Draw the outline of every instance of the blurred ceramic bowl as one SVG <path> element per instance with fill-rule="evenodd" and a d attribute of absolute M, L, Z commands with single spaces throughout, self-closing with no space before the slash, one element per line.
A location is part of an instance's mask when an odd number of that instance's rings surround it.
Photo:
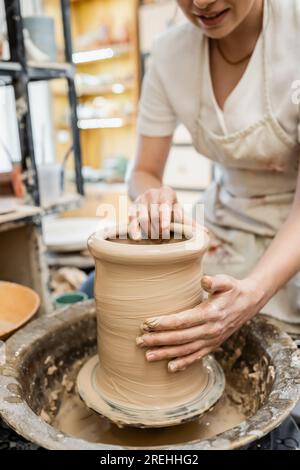
<path fill-rule="evenodd" d="M 0 281 L 0 339 L 6 339 L 7 337 L 26 323 L 36 314 L 40 305 L 40 299 L 38 295 L 34 290 L 22 285 L 10 282 Z"/>

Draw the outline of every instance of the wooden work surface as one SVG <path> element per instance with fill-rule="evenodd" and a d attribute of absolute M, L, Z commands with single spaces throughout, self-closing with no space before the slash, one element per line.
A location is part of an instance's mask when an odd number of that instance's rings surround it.
<path fill-rule="evenodd" d="M 2 197 L 0 200 L 0 225 L 12 222 L 37 215 L 41 214 L 41 210 L 36 207 L 22 204 L 22 202 L 15 198 L 11 197 L 12 198 L 6 197 Z"/>

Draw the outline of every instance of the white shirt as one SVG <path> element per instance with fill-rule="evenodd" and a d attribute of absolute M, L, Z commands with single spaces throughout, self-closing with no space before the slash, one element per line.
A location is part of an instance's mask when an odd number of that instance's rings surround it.
<path fill-rule="evenodd" d="M 228 97 L 222 111 L 218 105 L 214 95 L 210 73 L 208 41 L 205 37 L 205 54 L 201 54 L 202 31 L 190 22 L 185 22 L 170 29 L 157 40 L 153 50 L 153 62 L 145 77 L 143 84 L 138 125 L 139 133 L 146 136 L 171 136 L 179 122 L 184 124 L 192 135 L 195 118 L 198 114 L 199 78 L 196 65 L 200 57 L 204 75 L 202 98 L 202 115 L 208 128 L 221 135 L 235 132 L 247 127 L 261 118 L 264 114 L 263 83 L 263 46 L 262 35 L 258 40 L 254 51 L 243 77 Z M 300 0 L 267 0 L 270 6 L 266 34 L 267 56 L 271 87 L 270 94 L 273 111 L 281 126 L 295 141 L 299 141 L 298 133 L 299 119 L 299 105 L 293 102 L 292 97 L 295 92 L 291 87 L 295 80 L 300 80 Z"/>

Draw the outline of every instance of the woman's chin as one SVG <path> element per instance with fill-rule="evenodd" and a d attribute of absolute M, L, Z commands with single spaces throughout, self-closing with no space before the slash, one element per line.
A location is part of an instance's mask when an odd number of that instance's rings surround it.
<path fill-rule="evenodd" d="M 196 21 L 198 20 L 192 22 L 202 31 L 204 35 L 212 39 L 222 39 L 230 35 L 233 31 L 235 29 L 234 26 L 229 25 L 225 25 L 213 28 L 207 28 L 201 23 L 201 21 Z"/>

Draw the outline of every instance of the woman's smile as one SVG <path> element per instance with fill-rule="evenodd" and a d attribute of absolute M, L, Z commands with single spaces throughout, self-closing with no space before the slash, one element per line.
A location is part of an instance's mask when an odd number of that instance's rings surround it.
<path fill-rule="evenodd" d="M 257 22 L 257 18 L 252 18 L 259 15 L 263 9 L 263 0 L 177 0 L 177 3 L 189 20 L 202 30 L 207 36 L 213 39 L 221 39 L 229 36 L 243 23 L 250 25 L 250 30 L 254 22 Z M 246 29 L 242 26 L 243 31 Z"/>
<path fill-rule="evenodd" d="M 218 12 L 209 12 L 211 13 L 203 12 L 192 12 L 192 13 L 196 19 L 196 20 L 200 25 L 201 26 L 205 28 L 210 28 L 215 27 L 221 24 L 225 20 L 228 15 L 229 11 L 230 13 L 230 8 L 227 8 L 223 10 Z"/>

